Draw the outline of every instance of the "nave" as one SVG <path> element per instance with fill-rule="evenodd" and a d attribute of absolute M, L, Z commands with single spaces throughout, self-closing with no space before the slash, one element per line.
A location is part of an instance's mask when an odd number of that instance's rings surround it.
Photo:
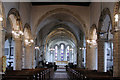
<path fill-rule="evenodd" d="M 67 73 L 65 68 L 60 69 L 62 68 L 60 68 L 58 69 L 54 72 L 53 77 L 51 80 L 70 80 L 68 79 L 69 75 Z"/>
<path fill-rule="evenodd" d="M 51 4 L 39 2 L 38 4 L 31 2 L 26 3 L 24 2 L 0 2 L 0 79 L 2 78 L 6 80 L 10 79 L 11 80 L 43 80 L 54 79 L 52 80 L 61 79 L 68 79 L 92 80 L 116 80 L 120 78 L 120 36 L 120 2 L 86 2 L 84 3 L 80 2 L 73 4 L 68 4 L 64 3 L 58 4 L 57 3 Z M 60 68 L 64 66 L 64 69 Z"/>

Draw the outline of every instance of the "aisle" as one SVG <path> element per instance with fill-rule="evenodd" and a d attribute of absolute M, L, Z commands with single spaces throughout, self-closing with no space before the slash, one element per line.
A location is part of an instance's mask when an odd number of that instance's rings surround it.
<path fill-rule="evenodd" d="M 67 79 L 68 77 L 66 70 L 67 69 L 57 69 L 55 73 L 54 71 L 53 79 L 50 80 L 69 80 Z"/>

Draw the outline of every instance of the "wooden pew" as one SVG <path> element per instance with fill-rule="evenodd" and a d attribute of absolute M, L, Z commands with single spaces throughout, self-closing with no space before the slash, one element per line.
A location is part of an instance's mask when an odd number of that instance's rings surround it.
<path fill-rule="evenodd" d="M 53 73 L 52 70 L 53 72 L 53 68 L 48 68 L 50 69 L 46 68 L 39 68 L 35 69 L 29 69 L 17 70 L 11 71 L 7 71 L 5 75 L 4 75 L 2 80 L 48 80 Z"/>
<path fill-rule="evenodd" d="M 76 69 L 69 68 L 68 70 L 68 74 L 69 74 L 71 80 L 75 79 L 76 80 L 113 80 L 114 79 L 109 73 L 105 72 L 99 72 L 95 70 L 91 70 L 79 69 L 80 68 Z M 118 79 L 118 78 L 117 77 L 117 79 Z"/>
<path fill-rule="evenodd" d="M 5 75 L 4 75 L 2 80 L 13 80 L 11 79 L 16 80 L 35 80 L 35 74 L 34 74 L 30 71 L 24 71 L 16 70 L 14 71 L 7 71 Z"/>

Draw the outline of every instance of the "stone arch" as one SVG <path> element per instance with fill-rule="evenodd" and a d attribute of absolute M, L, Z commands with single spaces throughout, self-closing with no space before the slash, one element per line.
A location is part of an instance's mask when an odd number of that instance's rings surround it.
<path fill-rule="evenodd" d="M 95 28 L 97 30 L 96 24 L 93 24 L 90 28 L 90 32 L 92 32 Z"/>
<path fill-rule="evenodd" d="M 34 42 L 32 38 L 31 29 L 30 25 L 27 23 L 25 23 L 24 28 L 23 32 L 24 30 L 24 56 L 25 54 L 23 61 L 24 59 L 24 67 L 27 68 L 32 68 L 33 66 L 33 62 L 34 56 L 33 52 L 34 54 L 34 45 L 33 44 Z M 31 42 L 31 40 L 32 40 L 32 41 Z"/>
<path fill-rule="evenodd" d="M 49 41 L 51 38 L 54 37 L 55 34 L 57 34 L 58 31 L 63 31 L 63 32 L 67 32 L 63 34 L 66 34 L 69 37 L 71 36 L 75 42 L 74 43 L 77 45 L 77 40 L 76 37 L 74 36 L 74 34 L 69 31 L 63 28 L 57 28 L 55 29 L 47 36 L 46 40 L 44 40 L 45 41 L 45 44 L 44 45 L 47 45 L 48 40 Z M 46 53 L 46 46 L 45 46 L 44 52 Z M 59 34 L 59 33 L 58 34 Z M 67 33 L 67 34 L 66 33 Z M 45 54 L 46 55 L 46 54 Z"/>
<path fill-rule="evenodd" d="M 100 33 L 102 28 L 103 22 L 106 16 L 108 15 L 110 19 L 110 23 L 112 24 L 111 12 L 110 11 L 108 8 L 107 8 L 103 9 L 103 11 L 101 13 L 98 24 L 98 32 L 97 30 L 98 34 L 97 33 L 98 40 L 100 37 Z M 112 27 L 113 29 L 113 26 Z"/>
<path fill-rule="evenodd" d="M 57 8 L 55 9 L 54 9 L 45 13 L 38 21 L 35 26 L 36 30 L 37 28 L 42 21 L 50 16 L 54 15 L 52 14 L 63 13 L 68 14 L 75 18 L 75 19 L 79 21 L 79 23 L 82 25 L 83 31 L 86 35 L 86 31 L 85 33 L 86 29 L 86 27 L 85 23 L 81 18 L 81 17 L 68 9 L 62 8 Z"/>
<path fill-rule="evenodd" d="M 58 31 L 62 31 L 67 33 L 71 35 L 71 36 L 75 42 L 75 44 L 77 44 L 77 40 L 74 34 L 68 30 L 63 28 L 57 28 L 55 29 L 48 35 L 46 39 L 46 44 L 49 39 L 50 37 L 51 39 L 51 36 L 55 35 Z"/>
<path fill-rule="evenodd" d="M 24 33 L 24 40 L 28 39 L 26 40 L 32 40 L 31 28 L 29 24 L 27 22 L 24 26 L 24 31 L 23 29 Z"/>
<path fill-rule="evenodd" d="M 13 28 L 15 28 L 13 25 L 13 22 L 16 21 L 15 22 L 19 21 L 19 30 L 23 31 L 22 24 L 22 23 L 19 12 L 15 9 L 17 8 L 11 8 L 9 12 L 8 11 L 7 20 L 7 24 L 8 28 L 7 26 L 6 30 L 8 34 L 6 34 L 6 39 L 9 35 L 9 37 L 13 35 L 11 33 Z M 11 14 L 14 18 L 14 19 L 15 20 L 13 21 L 12 22 L 13 19 L 10 18 Z M 18 23 L 14 23 L 15 24 L 16 24 Z M 9 25 L 10 25 L 10 26 L 9 27 Z"/>
<path fill-rule="evenodd" d="M 27 22 L 24 26 L 23 32 L 24 31 L 26 30 L 24 29 L 28 29 L 30 32 L 31 34 L 31 28 L 29 24 Z"/>
<path fill-rule="evenodd" d="M 11 8 L 9 12 L 8 13 L 8 17 L 12 14 L 18 19 L 20 19 L 20 15 L 18 11 L 14 8 Z"/>
<path fill-rule="evenodd" d="M 15 56 L 14 57 L 14 66 L 15 64 L 14 69 L 17 70 L 21 70 L 22 66 L 22 58 L 21 60 L 22 56 L 22 52 L 23 54 L 22 47 L 22 37 L 23 33 L 22 33 L 23 31 L 22 24 L 21 20 L 20 15 L 16 8 L 11 8 L 8 13 L 7 18 L 7 22 L 6 20 L 7 25 L 6 30 L 6 36 L 5 34 L 6 38 L 7 39 L 12 37 L 13 40 L 14 38 L 15 43 L 14 48 L 15 46 L 14 52 Z M 20 32 L 21 30 L 22 32 Z M 13 37 L 12 35 L 13 33 Z M 17 37 L 16 35 L 17 33 Z"/>
<path fill-rule="evenodd" d="M 108 63 L 107 58 L 108 58 L 107 53 L 108 53 L 107 48 L 108 48 L 110 47 L 106 46 L 110 44 L 111 46 L 110 38 L 109 40 L 109 36 L 111 32 L 111 31 L 113 28 L 112 24 L 114 24 L 112 22 L 111 13 L 109 9 L 108 8 L 104 8 L 102 12 L 101 13 L 98 24 L 97 38 L 97 42 L 98 46 L 97 44 L 98 50 L 97 48 L 98 54 L 98 64 L 97 68 L 98 66 L 98 71 L 107 72 L 105 71 L 109 70 L 107 66 L 108 66 L 107 63 Z M 103 60 L 103 62 L 100 61 Z"/>
<path fill-rule="evenodd" d="M 20 26 L 19 24 L 20 30 L 23 30 L 22 25 L 21 16 L 20 18 L 19 10 L 18 12 L 16 8 L 11 8 L 9 12 L 8 13 L 7 19 L 10 20 L 9 16 L 12 15 L 14 15 L 14 17 L 17 18 L 15 19 L 20 21 Z M 12 26 L 11 20 L 10 23 Z"/>
<path fill-rule="evenodd" d="M 56 43 L 53 47 L 55 48 L 55 46 L 59 47 L 58 43 L 57 45 Z"/>

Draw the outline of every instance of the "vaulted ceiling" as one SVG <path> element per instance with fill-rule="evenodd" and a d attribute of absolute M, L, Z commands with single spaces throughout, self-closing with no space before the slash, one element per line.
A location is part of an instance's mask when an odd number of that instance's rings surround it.
<path fill-rule="evenodd" d="M 32 2 L 32 5 L 35 6 L 48 5 L 66 5 L 79 6 L 89 6 L 91 2 Z"/>

